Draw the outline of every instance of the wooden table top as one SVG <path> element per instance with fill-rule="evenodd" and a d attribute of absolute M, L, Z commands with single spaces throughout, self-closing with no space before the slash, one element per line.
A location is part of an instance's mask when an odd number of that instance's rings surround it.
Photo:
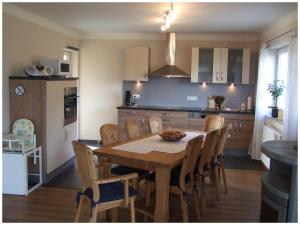
<path fill-rule="evenodd" d="M 115 146 L 131 142 L 142 139 L 147 137 L 154 136 L 152 135 L 144 135 L 144 136 L 130 140 L 131 141 L 125 141 L 112 145 L 96 149 L 93 151 L 95 155 L 102 156 L 100 157 L 106 158 L 113 163 L 149 170 L 152 170 L 157 167 L 167 167 L 172 168 L 181 163 L 184 155 L 184 151 L 177 153 L 166 153 L 153 151 L 149 153 L 145 154 L 138 153 L 125 151 L 121 150 L 111 149 Z"/>

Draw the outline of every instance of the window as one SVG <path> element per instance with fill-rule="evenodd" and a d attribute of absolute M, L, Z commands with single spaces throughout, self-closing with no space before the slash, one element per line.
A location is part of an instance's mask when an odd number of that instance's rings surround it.
<path fill-rule="evenodd" d="M 277 72 L 276 79 L 281 80 L 283 80 L 285 87 L 286 85 L 287 81 L 288 65 L 288 50 L 287 48 L 283 48 L 278 50 L 277 61 Z M 284 109 L 285 105 L 285 96 L 286 88 L 285 88 L 283 94 L 283 95 L 278 98 L 278 108 Z"/>

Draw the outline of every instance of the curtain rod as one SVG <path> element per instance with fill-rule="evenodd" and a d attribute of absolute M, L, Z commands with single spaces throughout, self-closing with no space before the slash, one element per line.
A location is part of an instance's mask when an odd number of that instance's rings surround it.
<path fill-rule="evenodd" d="M 293 32 L 294 34 L 296 30 L 295 29 L 291 29 L 287 31 L 286 32 L 279 35 L 278 36 L 266 41 L 266 45 L 267 44 L 270 42 L 275 40 L 288 34 Z"/>

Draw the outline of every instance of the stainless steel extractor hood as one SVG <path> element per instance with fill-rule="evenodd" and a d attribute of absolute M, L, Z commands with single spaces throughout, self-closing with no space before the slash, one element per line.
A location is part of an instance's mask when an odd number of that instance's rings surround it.
<path fill-rule="evenodd" d="M 176 34 L 174 33 L 168 33 L 167 36 L 166 56 L 166 65 L 154 71 L 149 74 L 151 76 L 173 77 L 181 77 L 190 78 L 190 75 L 186 73 L 182 70 L 175 66 L 175 62 L 176 44 Z"/>

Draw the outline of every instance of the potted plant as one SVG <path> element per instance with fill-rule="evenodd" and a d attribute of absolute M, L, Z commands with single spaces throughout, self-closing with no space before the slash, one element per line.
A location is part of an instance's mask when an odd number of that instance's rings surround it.
<path fill-rule="evenodd" d="M 274 102 L 274 106 L 270 106 L 269 108 L 272 108 L 272 116 L 273 118 L 277 118 L 278 116 L 278 109 L 277 105 L 278 97 L 282 95 L 285 87 L 284 86 L 284 82 L 281 80 L 274 80 L 272 83 L 268 84 L 268 90 L 272 97 Z"/>

